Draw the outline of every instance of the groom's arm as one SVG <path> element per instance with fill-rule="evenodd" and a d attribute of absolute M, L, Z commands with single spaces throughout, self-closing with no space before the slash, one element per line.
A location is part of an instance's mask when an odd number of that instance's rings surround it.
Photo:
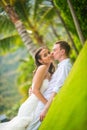
<path fill-rule="evenodd" d="M 49 107 L 50 107 L 53 100 L 57 93 L 55 92 L 53 92 L 50 97 L 50 98 L 46 104 L 40 115 L 40 121 L 42 121 L 46 115 L 46 114 L 48 111 Z"/>

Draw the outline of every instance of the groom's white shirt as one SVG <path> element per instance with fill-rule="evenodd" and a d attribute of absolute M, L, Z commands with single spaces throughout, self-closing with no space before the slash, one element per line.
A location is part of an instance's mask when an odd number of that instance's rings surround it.
<path fill-rule="evenodd" d="M 59 63 L 57 69 L 53 75 L 52 76 L 51 80 L 49 81 L 49 85 L 47 90 L 45 91 L 43 95 L 44 95 L 44 97 L 48 99 L 48 101 L 51 95 L 53 91 L 54 92 L 58 93 L 59 89 L 63 86 L 64 82 L 67 77 L 72 66 L 72 65 L 69 58 L 68 58 L 64 60 Z M 39 117 L 42 110 L 43 110 L 44 106 L 44 105 L 40 100 L 36 109 L 33 122 L 31 123 L 27 129 L 28 130 L 38 130 L 38 126 L 39 127 L 41 122 L 39 120 L 40 117 Z"/>
<path fill-rule="evenodd" d="M 57 94 L 60 88 L 61 87 L 62 87 L 66 78 L 67 77 L 72 66 L 72 65 L 69 58 L 68 58 L 64 60 L 59 63 L 57 69 L 53 75 L 49 83 L 49 85 L 48 89 L 44 92 L 44 96 L 48 99 L 49 99 L 51 94 L 53 93 L 51 92 L 56 92 Z"/>

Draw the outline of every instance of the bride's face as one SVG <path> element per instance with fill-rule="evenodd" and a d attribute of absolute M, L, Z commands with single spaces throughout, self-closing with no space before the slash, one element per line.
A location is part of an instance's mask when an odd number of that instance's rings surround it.
<path fill-rule="evenodd" d="M 52 62 L 51 55 L 48 49 L 42 49 L 40 53 L 39 52 L 40 58 L 39 62 L 43 64 L 50 64 Z"/>

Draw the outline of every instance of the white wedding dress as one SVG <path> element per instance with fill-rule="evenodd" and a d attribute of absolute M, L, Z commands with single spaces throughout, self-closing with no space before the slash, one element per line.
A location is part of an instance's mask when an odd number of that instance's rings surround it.
<path fill-rule="evenodd" d="M 11 121 L 3 123 L 0 123 L 0 130 L 26 130 L 27 126 L 29 126 L 29 125 L 33 119 L 34 117 L 34 113 L 36 109 L 39 99 L 33 94 L 20 106 L 17 116 L 12 119 Z M 43 95 L 44 90 L 45 92 L 48 87 L 49 80 L 48 79 L 44 79 L 44 81 L 43 82 L 40 90 Z"/>

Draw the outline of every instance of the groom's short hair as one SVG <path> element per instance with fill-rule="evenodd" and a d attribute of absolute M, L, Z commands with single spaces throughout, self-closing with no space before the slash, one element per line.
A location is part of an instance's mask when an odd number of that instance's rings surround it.
<path fill-rule="evenodd" d="M 71 48 L 69 44 L 67 43 L 69 42 L 63 41 L 58 41 L 54 44 L 60 44 L 60 48 L 65 50 L 66 55 L 69 56 Z"/>

